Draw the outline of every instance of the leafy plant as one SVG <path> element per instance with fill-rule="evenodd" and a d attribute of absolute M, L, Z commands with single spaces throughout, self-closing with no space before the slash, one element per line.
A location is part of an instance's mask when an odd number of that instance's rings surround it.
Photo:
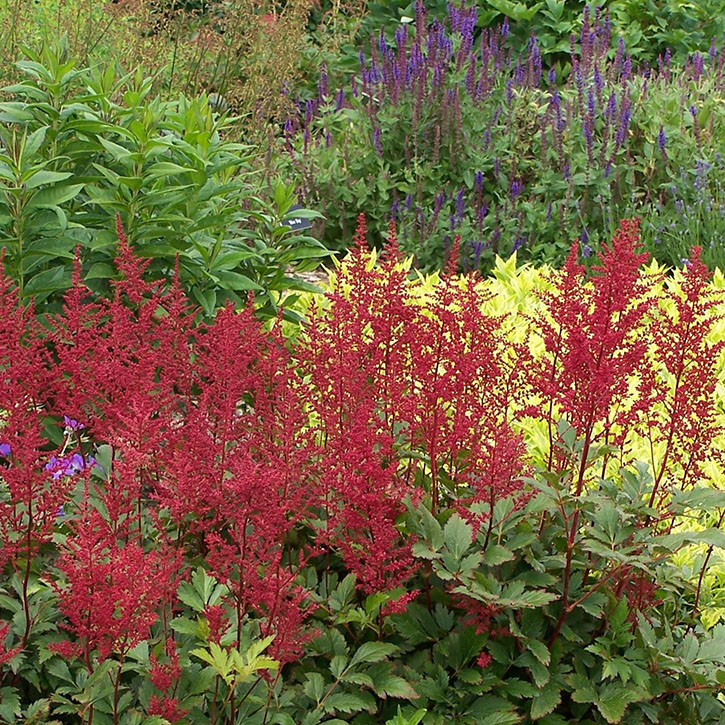
<path fill-rule="evenodd" d="M 0 159 L 0 214 L 4 220 L 0 241 L 6 250 L 6 268 L 17 278 L 21 296 L 53 310 L 59 309 L 61 291 L 69 287 L 75 250 L 79 247 L 84 274 L 94 292 L 107 295 L 111 289 L 117 218 L 134 248 L 151 261 L 146 270 L 151 279 L 169 280 L 178 271 L 179 281 L 208 316 L 227 301 L 239 304 L 254 290 L 262 314 L 275 316 L 282 293 L 306 284 L 288 275 L 287 268 L 324 257 L 326 251 L 313 238 L 291 231 L 285 220 L 296 198 L 292 187 L 276 181 L 270 201 L 260 198 L 261 186 L 250 166 L 252 150 L 226 138 L 228 122 L 215 116 L 206 97 L 168 102 L 152 96 L 152 82 L 140 72 L 118 76 L 113 67 L 75 70 L 60 49 L 46 48 L 42 57 L 31 54 L 28 60 L 18 62 L 29 78 L 7 89 L 15 100 L 0 104 L 2 155 Z M 301 209 L 297 215 L 315 216 Z"/>
<path fill-rule="evenodd" d="M 354 252 L 333 277 L 327 298 L 313 302 L 294 342 L 282 338 L 279 324 L 262 325 L 251 309 L 225 308 L 203 323 L 181 289 L 145 279 L 144 266 L 121 235 L 114 297 L 93 297 L 78 274 L 60 312 L 39 323 L 8 276 L 0 278 L 0 563 L 4 576 L 0 602 L 0 718 L 78 719 L 86 723 L 358 723 L 676 722 L 713 724 L 722 720 L 725 627 L 703 619 L 718 551 L 724 548 L 725 496 L 716 484 L 721 480 L 723 418 L 718 373 L 723 368 L 722 275 L 713 283 L 697 254 L 672 276 L 645 262 L 635 221 L 625 221 L 588 276 L 574 246 L 563 270 L 516 274 L 514 261 L 498 261 L 496 278 L 457 277 L 455 255 L 443 275 L 410 278 L 392 226 L 384 255 L 368 251 L 361 218 Z"/>

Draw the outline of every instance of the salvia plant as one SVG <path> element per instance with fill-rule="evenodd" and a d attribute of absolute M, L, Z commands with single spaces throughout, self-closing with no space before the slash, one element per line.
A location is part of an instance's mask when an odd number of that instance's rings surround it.
<path fill-rule="evenodd" d="M 89 295 L 79 259 L 61 312 L 40 322 L 7 272 L 0 282 L 0 719 L 7 722 L 162 723 L 520 723 L 721 723 L 725 674 L 725 624 L 702 624 L 714 592 L 709 576 L 725 540 L 720 528 L 725 510 L 721 481 L 723 419 L 717 378 L 722 356 L 722 296 L 696 252 L 675 276 L 645 262 L 635 221 L 625 221 L 588 276 L 579 261 L 576 241 L 562 271 L 543 275 L 526 296 L 517 295 L 502 261 L 495 282 L 455 275 L 457 242 L 440 277 L 411 279 L 391 226 L 384 256 L 368 251 L 361 219 L 353 253 L 334 275 L 328 295 L 311 301 L 307 323 L 286 343 L 277 323 L 265 330 L 250 307 L 237 312 L 230 304 L 202 323 L 177 278 L 166 286 L 147 279 L 148 262 L 134 255 L 119 221 L 118 274 L 107 299 Z"/>
<path fill-rule="evenodd" d="M 323 212 L 328 222 L 317 230 L 330 248 L 347 248 L 352 238 L 357 207 L 365 208 L 375 232 L 382 235 L 391 217 L 398 225 L 402 246 L 424 269 L 443 265 L 456 234 L 462 235 L 461 261 L 465 267 L 489 270 L 496 256 L 518 251 L 518 258 L 563 263 L 571 238 L 580 238 L 583 257 L 596 255 L 624 216 L 641 215 L 645 245 L 663 262 L 680 264 L 690 247 L 700 243 L 707 264 L 720 260 L 725 214 L 720 186 L 725 130 L 722 100 L 725 54 L 714 39 L 708 52 L 696 52 L 678 67 L 667 52 L 654 63 L 635 66 L 622 37 L 613 36 L 610 15 L 600 8 L 584 10 L 580 33 L 566 38 L 571 63 L 565 79 L 556 67 L 544 68 L 539 40 L 533 34 L 523 52 L 512 51 L 509 23 L 477 31 L 477 8 L 449 4 L 446 22 L 428 18 L 425 4 L 417 3 L 414 22 L 398 25 L 392 39 L 381 30 L 359 54 L 359 69 L 343 87 L 332 88 L 323 68 L 316 96 L 299 102 L 299 112 L 285 123 L 284 156 L 288 177 L 298 183 L 305 202 Z M 707 210 L 708 224 L 696 226 L 691 217 Z"/>

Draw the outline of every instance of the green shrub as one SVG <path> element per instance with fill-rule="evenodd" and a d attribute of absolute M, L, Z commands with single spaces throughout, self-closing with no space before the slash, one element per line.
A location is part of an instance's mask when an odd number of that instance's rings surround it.
<path fill-rule="evenodd" d="M 622 35 L 635 61 L 655 63 L 658 55 L 664 55 L 668 48 L 679 62 L 684 62 L 695 50 L 706 51 L 712 38 L 720 38 L 725 31 L 725 21 L 720 0 L 705 0 L 701 2 L 685 2 L 681 0 L 603 0 L 599 2 L 587 2 L 583 0 L 544 0 L 540 1 L 480 0 L 466 5 L 475 6 L 478 12 L 478 27 L 485 28 L 509 21 L 516 51 L 523 50 L 532 34 L 537 35 L 545 66 L 558 65 L 562 68 L 568 64 L 570 34 L 580 35 L 582 27 L 582 13 L 587 7 L 592 19 L 599 14 L 606 16 L 609 12 L 613 37 Z M 388 30 L 400 23 L 415 17 L 415 1 L 399 0 L 395 2 L 370 2 L 359 35 L 360 39 L 365 39 L 383 27 Z M 442 20 L 446 17 L 448 4 L 442 0 L 425 3 L 430 14 Z"/>
<path fill-rule="evenodd" d="M 5 265 L 18 281 L 22 300 L 32 297 L 49 310 L 59 307 L 58 293 L 69 286 L 76 247 L 80 248 L 84 276 L 95 293 L 108 293 L 116 244 L 116 214 L 136 252 L 149 259 L 148 274 L 155 279 L 170 279 L 178 259 L 179 279 L 207 315 L 227 300 L 238 304 L 254 291 L 263 314 L 276 314 L 279 293 L 305 284 L 287 276 L 287 266 L 324 256 L 324 250 L 314 239 L 291 231 L 284 221 L 295 200 L 293 188 L 276 182 L 271 200 L 260 198 L 262 186 L 250 163 L 254 149 L 232 142 L 227 136 L 228 122 L 213 114 L 207 97 L 166 101 L 152 95 L 152 83 L 140 72 L 119 76 L 112 67 L 76 70 L 58 51 L 49 50 L 18 63 L 29 79 L 5 89 L 14 99 L 0 105 L 2 152 L 0 159 L 0 243 L 6 251 Z"/>

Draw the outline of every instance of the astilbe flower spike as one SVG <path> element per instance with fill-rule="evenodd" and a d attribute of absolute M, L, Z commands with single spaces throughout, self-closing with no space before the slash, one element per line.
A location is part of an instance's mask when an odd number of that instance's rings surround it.
<path fill-rule="evenodd" d="M 58 565 L 64 576 L 64 581 L 54 584 L 60 600 L 60 608 L 68 622 L 66 626 L 79 640 L 86 665 L 92 670 L 92 652 L 97 651 L 102 661 L 114 653 L 122 659 L 135 646 L 149 637 L 151 627 L 158 619 L 160 610 L 171 601 L 178 585 L 176 574 L 180 564 L 178 553 L 159 547 L 146 552 L 137 542 L 119 544 L 111 528 L 96 509 L 88 507 L 70 524 L 72 532 L 63 547 Z"/>
<path fill-rule="evenodd" d="M 391 226 L 388 247 L 376 266 L 370 267 L 370 254 L 363 249 L 355 250 L 340 271 L 325 309 L 316 311 L 297 353 L 315 396 L 313 404 L 323 450 L 320 501 L 325 523 L 319 533 L 321 544 L 341 548 L 346 566 L 358 575 L 358 584 L 368 591 L 393 588 L 411 575 L 410 541 L 401 541 L 395 522 L 406 494 L 418 498 L 421 492 L 412 487 L 418 463 L 408 452 L 413 450 L 425 457 L 433 510 L 439 505 L 442 478 L 450 480 L 462 511 L 472 502 L 488 502 L 491 511 L 496 500 L 521 489 L 522 442 L 506 422 L 509 371 L 499 358 L 498 320 L 482 313 L 484 299 L 474 275 L 459 283 L 453 266 L 427 301 L 425 312 L 409 292 L 406 274 Z"/>
<path fill-rule="evenodd" d="M 553 466 L 555 454 L 554 431 L 557 416 L 563 416 L 585 443 L 575 480 L 575 492 L 581 492 L 584 482 L 588 451 L 595 440 L 597 425 L 602 426 L 605 443 L 612 428 L 625 427 L 632 411 L 627 403 L 631 383 L 638 374 L 649 344 L 641 333 L 645 316 L 652 303 L 645 291 L 652 281 L 641 278 L 639 268 L 647 255 L 639 251 L 637 220 L 624 220 L 609 246 L 603 250 L 600 263 L 593 267 L 593 279 L 587 283 L 583 267 L 579 262 L 576 241 L 553 290 L 542 295 L 547 312 L 535 318 L 532 330 L 543 339 L 546 355 L 539 361 L 529 360 L 533 373 L 531 380 L 533 392 L 542 401 L 540 411 L 549 428 L 549 468 Z"/>
<path fill-rule="evenodd" d="M 75 483 L 73 474 L 78 471 L 65 471 L 66 475 L 54 476 L 46 469 L 47 458 L 61 455 L 61 451 L 54 447 L 50 451 L 44 432 L 46 417 L 52 413 L 53 392 L 59 388 L 60 370 L 54 365 L 43 341 L 43 331 L 35 317 L 32 307 L 22 306 L 10 278 L 3 273 L 0 277 L 0 368 L 3 372 L 0 382 L 1 443 L 2 465 L 0 469 L 0 571 L 9 563 L 21 583 L 21 596 L 26 626 L 19 646 L 23 649 L 27 644 L 33 622 L 29 604 L 28 589 L 33 561 L 40 547 L 51 541 L 59 508 L 66 502 Z"/>
<path fill-rule="evenodd" d="M 648 404 L 648 413 L 638 425 L 641 433 L 649 442 L 653 457 L 651 461 L 654 483 L 650 499 L 651 506 L 664 502 L 672 490 L 689 488 L 699 480 L 706 462 L 722 462 L 723 451 L 711 444 L 723 431 L 719 418 L 716 392 L 718 366 L 725 342 L 711 340 L 711 334 L 722 317 L 717 311 L 723 300 L 723 293 L 710 287 L 711 276 L 701 259 L 699 246 L 692 249 L 689 263 L 682 272 L 678 285 L 671 281 L 667 283 L 661 304 L 654 310 L 651 325 L 654 341 L 651 364 L 658 373 L 643 381 L 639 391 Z"/>

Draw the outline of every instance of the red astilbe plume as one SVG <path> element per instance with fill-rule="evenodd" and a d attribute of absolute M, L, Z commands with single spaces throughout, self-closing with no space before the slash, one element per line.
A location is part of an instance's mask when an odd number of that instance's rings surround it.
<path fill-rule="evenodd" d="M 116 264 L 123 277 L 114 282 L 114 298 L 94 300 L 82 283 L 78 261 L 73 286 L 66 297 L 63 317 L 55 321 L 51 338 L 61 368 L 65 374 L 57 396 L 57 404 L 62 411 L 83 422 L 98 442 L 109 444 L 113 452 L 113 471 L 105 472 L 115 480 L 105 491 L 109 513 L 118 525 L 117 535 L 126 536 L 128 527 L 140 528 L 141 502 L 144 493 L 151 489 L 160 475 L 158 467 L 159 455 L 190 396 L 190 338 L 194 315 L 176 283 L 166 288 L 142 279 L 146 264 L 135 256 L 121 239 Z"/>
<path fill-rule="evenodd" d="M 425 300 L 412 297 L 392 227 L 386 252 L 375 266 L 366 250 L 354 251 L 341 269 L 324 311 L 313 310 L 310 326 L 298 352 L 305 375 L 309 377 L 315 415 L 324 452 L 321 461 L 321 506 L 326 524 L 319 537 L 342 553 L 346 567 L 357 575 L 359 585 L 368 592 L 395 587 L 411 575 L 410 541 L 401 541 L 394 521 L 402 510 L 402 499 L 409 494 L 420 496 L 413 487 L 419 458 L 427 457 L 434 510 L 438 504 L 440 480 L 448 480 L 463 512 L 470 503 L 489 502 L 521 489 L 522 443 L 507 423 L 507 372 L 500 361 L 499 320 L 486 316 L 481 309 L 485 300 L 473 276 L 458 283 L 453 266 L 442 282 Z"/>
<path fill-rule="evenodd" d="M 589 282 L 585 280 L 583 267 L 577 261 L 577 243 L 573 244 L 571 253 L 564 268 L 555 281 L 555 290 L 541 294 L 547 311 L 534 317 L 533 331 L 543 339 L 546 353 L 540 359 L 531 361 L 533 393 L 541 399 L 540 415 L 547 421 L 549 432 L 549 469 L 553 469 L 555 461 L 554 425 L 562 414 L 582 441 L 581 457 L 574 461 L 556 460 L 556 468 L 573 466 L 572 486 L 575 496 L 580 495 L 586 483 L 590 449 L 598 443 L 611 443 L 613 439 L 622 447 L 642 409 L 630 401 L 632 388 L 639 381 L 648 377 L 646 367 L 649 342 L 647 335 L 646 316 L 653 303 L 649 293 L 653 279 L 642 276 L 640 266 L 647 258 L 647 254 L 639 253 L 639 220 L 623 220 L 610 245 L 604 248 L 599 265 L 593 267 L 594 278 Z M 568 615 L 574 545 L 579 532 L 580 511 L 577 507 L 568 523 L 567 551 L 563 579 L 562 610 L 550 641 L 556 640 Z"/>
<path fill-rule="evenodd" d="M 645 316 L 652 303 L 647 294 L 649 281 L 641 276 L 639 268 L 648 256 L 638 251 L 639 220 L 623 220 L 610 245 L 604 248 L 600 265 L 593 267 L 594 276 L 590 283 L 585 280 L 584 269 L 577 261 L 577 244 L 573 244 L 571 253 L 556 282 L 556 290 L 542 294 L 547 312 L 534 320 L 533 332 L 544 340 L 546 354 L 538 361 L 532 361 L 533 374 L 531 380 L 533 390 L 542 400 L 540 414 L 548 421 L 550 442 L 549 468 L 554 462 L 554 427 L 558 416 L 563 415 L 584 442 L 584 449 L 575 480 L 576 494 L 583 488 L 588 451 L 595 440 L 595 426 L 602 425 L 605 443 L 613 426 L 625 429 L 632 424 L 633 410 L 627 403 L 631 386 L 646 358 L 648 343 L 643 324 Z"/>
<path fill-rule="evenodd" d="M 204 549 L 211 574 L 229 587 L 228 603 L 234 608 L 237 639 L 241 639 L 243 619 L 250 617 L 260 619 L 262 631 L 276 634 L 271 650 L 281 662 L 298 658 L 304 637 L 303 624 L 310 612 L 306 593 L 296 583 L 297 569 L 305 560 L 302 551 L 296 564 L 289 560 L 285 543 L 291 530 L 306 517 L 311 486 L 309 468 L 314 455 L 302 407 L 292 382 L 295 375 L 281 337 L 264 333 L 250 306 L 238 314 L 230 305 L 218 313 L 214 322 L 197 329 L 193 376 L 196 392 L 180 426 L 173 430 L 161 455 L 165 472 L 153 494 L 181 530 L 196 536 Z"/>
<path fill-rule="evenodd" d="M 0 572 L 9 564 L 22 584 L 21 596 L 25 619 L 25 628 L 20 647 L 25 648 L 33 624 L 28 601 L 28 584 L 33 560 L 41 546 L 51 541 L 58 511 L 69 495 L 75 481 L 73 472 L 47 470 L 54 461 L 61 461 L 61 450 L 49 446 L 44 431 L 48 416 L 52 414 L 52 391 L 58 387 L 59 374 L 43 344 L 43 332 L 34 315 L 32 307 L 24 307 L 20 304 L 16 288 L 3 271 L 0 275 L 0 423 Z"/>
<path fill-rule="evenodd" d="M 94 668 L 94 653 L 103 661 L 114 654 L 122 660 L 133 647 L 149 638 L 151 628 L 158 620 L 160 611 L 173 600 L 178 584 L 176 573 L 180 565 L 178 554 L 155 542 L 155 548 L 146 551 L 137 541 L 122 544 L 117 540 L 108 524 L 97 510 L 86 504 L 78 517 L 68 524 L 72 531 L 61 548 L 58 566 L 65 579 L 54 584 L 59 598 L 59 606 L 67 621 L 62 625 L 75 635 L 78 647 L 89 670 Z"/>
<path fill-rule="evenodd" d="M 392 228 L 386 253 L 376 267 L 362 242 L 362 216 L 357 235 L 361 242 L 341 268 L 328 298 L 328 308 L 312 310 L 311 322 L 296 351 L 310 395 L 313 420 L 321 446 L 319 500 L 322 524 L 317 531 L 321 545 L 339 550 L 349 571 L 356 573 L 358 585 L 366 592 L 394 589 L 413 572 L 409 542 L 402 541 L 394 521 L 402 511 L 402 500 L 410 489 L 399 475 L 394 443 L 405 421 L 400 417 L 410 378 L 407 347 L 414 342 L 412 326 L 416 311 L 407 303 L 405 277 Z"/>
<path fill-rule="evenodd" d="M 8 648 L 6 644 L 6 639 L 10 629 L 10 622 L 0 622 L 0 669 L 22 651 L 23 647 L 22 645 L 17 645 L 16 647 Z"/>
<path fill-rule="evenodd" d="M 455 275 L 456 263 L 452 255 L 448 270 L 427 305 L 428 314 L 416 318 L 415 343 L 410 349 L 413 371 L 413 394 L 408 398 L 414 407 L 409 411 L 412 446 L 424 450 L 430 460 L 433 510 L 438 506 L 439 466 L 448 465 L 446 473 L 458 499 L 457 506 L 463 515 L 470 516 L 468 508 L 472 503 L 487 502 L 491 511 L 496 501 L 520 489 L 524 450 L 521 437 L 513 432 L 509 423 L 511 395 L 507 382 L 511 371 L 507 369 L 500 319 L 487 315 L 483 309 L 488 297 L 482 290 L 474 273 L 460 279 Z"/>
<path fill-rule="evenodd" d="M 154 694 L 149 698 L 147 714 L 151 716 L 160 716 L 172 723 L 179 722 L 188 714 L 188 710 L 181 708 L 175 694 L 176 687 L 182 671 L 174 638 L 168 638 L 165 647 L 168 662 L 160 663 L 152 653 L 150 657 L 150 665 L 149 678 L 154 687 L 162 694 L 158 695 Z"/>
<path fill-rule="evenodd" d="M 643 436 L 650 441 L 654 482 L 649 506 L 658 505 L 675 489 L 684 489 L 697 483 L 707 461 L 722 461 L 723 451 L 713 443 L 724 430 L 720 422 L 716 390 L 718 382 L 718 365 L 725 343 L 711 341 L 709 337 L 723 316 L 717 311 L 723 302 L 723 293 L 710 285 L 711 276 L 700 257 L 700 248 L 695 246 L 682 274 L 679 291 L 672 283 L 665 285 L 662 303 L 654 312 L 652 324 L 654 341 L 652 359 L 653 369 L 658 371 L 641 386 L 641 393 L 649 402 L 648 410 L 639 427 Z"/>

